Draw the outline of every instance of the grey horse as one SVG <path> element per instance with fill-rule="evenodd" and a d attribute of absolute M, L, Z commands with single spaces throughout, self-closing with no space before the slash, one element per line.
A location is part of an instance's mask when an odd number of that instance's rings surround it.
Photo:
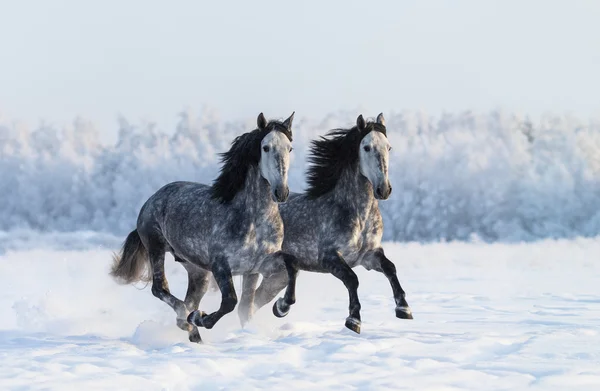
<path fill-rule="evenodd" d="M 261 112 L 257 120 L 257 129 L 238 136 L 233 142 L 230 150 L 222 155 L 222 165 L 220 173 L 211 186 L 192 182 L 175 182 L 167 184 L 150 197 L 141 208 L 137 221 L 137 228 L 128 235 L 119 254 L 115 255 L 111 275 L 120 283 L 152 280 L 152 294 L 175 310 L 178 327 L 188 332 L 190 341 L 201 342 L 198 326 L 210 329 L 220 318 L 234 309 L 238 301 L 231 275 L 260 273 L 265 279 L 276 273 L 285 274 L 286 264 L 291 263 L 281 251 L 283 239 L 283 226 L 278 203 L 286 201 L 289 195 L 287 182 L 291 147 L 293 114 L 284 121 L 268 121 Z M 165 252 L 170 252 L 188 273 L 188 286 L 185 300 L 181 301 L 170 293 L 164 270 Z M 208 315 L 197 310 L 200 300 L 206 292 L 211 272 L 222 294 L 220 309 Z"/>
<path fill-rule="evenodd" d="M 360 266 L 383 273 L 390 282 L 395 302 L 396 318 L 413 319 L 412 313 L 396 274 L 396 267 L 386 256 L 381 245 L 383 226 L 378 200 L 386 200 L 393 190 L 388 177 L 389 144 L 383 114 L 379 114 L 375 122 L 366 122 L 361 114 L 357 119 L 356 125 L 350 129 L 339 129 L 331 131 L 328 135 L 312 142 L 309 158 L 312 163 L 308 170 L 308 190 L 303 194 L 291 194 L 287 202 L 279 207 L 284 223 L 284 234 L 283 251 L 296 257 L 289 260 L 293 269 L 332 274 L 344 283 L 349 293 L 349 315 L 344 325 L 359 334 L 361 325 L 360 306 L 357 291 L 359 281 L 352 268 Z M 293 290 L 276 301 L 273 307 L 274 314 L 279 317 L 286 316 L 293 303 L 296 273 L 283 271 L 263 279 L 259 288 L 250 294 L 255 296 L 242 302 L 249 307 L 243 311 L 247 313 L 268 304 L 286 285 Z M 247 274 L 248 285 L 256 284 L 257 275 Z"/>

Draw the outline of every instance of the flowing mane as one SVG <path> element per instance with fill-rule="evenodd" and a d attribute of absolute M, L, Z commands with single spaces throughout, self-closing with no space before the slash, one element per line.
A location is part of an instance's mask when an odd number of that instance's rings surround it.
<path fill-rule="evenodd" d="M 326 136 L 321 136 L 320 139 L 312 141 L 308 159 L 311 164 L 307 171 L 307 178 L 308 188 L 306 191 L 307 196 L 311 199 L 317 198 L 333 190 L 344 169 L 348 167 L 355 167 L 358 161 L 358 149 L 361 141 L 366 135 L 372 131 L 378 131 L 386 135 L 386 126 L 375 122 L 367 122 L 365 127 L 360 131 L 357 126 L 347 129 L 335 129 L 328 132 Z"/>
<path fill-rule="evenodd" d="M 220 154 L 222 165 L 219 176 L 215 179 L 211 188 L 211 198 L 219 200 L 222 203 L 230 202 L 240 190 L 244 187 L 248 169 L 252 166 L 257 166 L 259 162 L 261 153 L 260 146 L 263 139 L 267 134 L 274 130 L 280 131 L 287 136 L 290 141 L 292 141 L 292 135 L 288 128 L 280 121 L 269 121 L 265 127 L 261 129 L 257 129 L 243 134 L 235 138 L 229 151 Z"/>

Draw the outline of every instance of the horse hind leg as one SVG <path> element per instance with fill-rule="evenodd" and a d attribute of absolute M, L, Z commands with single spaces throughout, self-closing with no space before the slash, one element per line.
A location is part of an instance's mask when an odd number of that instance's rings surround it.
<path fill-rule="evenodd" d="M 165 253 L 164 249 L 154 249 L 150 248 L 148 252 L 153 273 L 152 277 L 153 281 L 152 286 L 152 291 L 153 295 L 171 307 L 177 313 L 177 318 L 186 319 L 187 311 L 184 302 L 174 296 L 170 292 L 168 282 L 165 275 L 164 267 Z"/>
<path fill-rule="evenodd" d="M 200 302 L 208 289 L 210 272 L 207 271 L 176 257 L 176 261 L 181 263 L 188 273 L 188 287 L 184 303 L 188 313 L 197 310 Z M 202 340 L 198 329 L 195 325 L 188 323 L 187 318 L 188 314 L 183 318 L 177 317 L 177 325 L 183 330 L 189 332 L 189 339 L 191 342 L 200 343 Z"/>
<path fill-rule="evenodd" d="M 237 303 L 237 297 L 234 286 L 231 271 L 226 257 L 222 256 L 215 259 L 212 263 L 212 272 L 222 294 L 222 298 L 220 308 L 216 311 L 208 315 L 203 312 L 196 310 L 190 313 L 187 319 L 188 322 L 196 326 L 210 329 L 225 315 L 233 311 Z"/>

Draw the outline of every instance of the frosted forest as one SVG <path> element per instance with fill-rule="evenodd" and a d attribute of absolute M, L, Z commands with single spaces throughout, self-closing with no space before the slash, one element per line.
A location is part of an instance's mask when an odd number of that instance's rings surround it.
<path fill-rule="evenodd" d="M 509 242 L 599 235 L 600 228 L 600 122 L 586 121 L 565 115 L 546 115 L 534 120 L 525 115 L 498 111 L 479 113 L 467 111 L 435 116 L 420 112 L 385 112 L 391 145 L 390 177 L 394 190 L 390 199 L 381 203 L 385 226 L 385 241 L 433 241 L 476 240 Z M 7 117 L 0 117 L 0 231 L 30 230 L 44 232 L 90 231 L 122 235 L 134 228 L 139 208 L 152 193 L 168 182 L 181 180 L 211 183 L 219 169 L 220 153 L 225 152 L 235 137 L 256 127 L 255 117 L 237 121 L 221 118 L 209 109 L 199 111 L 183 110 L 171 129 L 160 129 L 152 122 L 135 123 L 123 117 L 114 122 L 118 131 L 115 143 L 102 141 L 102 133 L 115 133 L 115 129 L 99 129 L 91 122 L 77 117 L 68 127 L 42 121 L 36 126 L 26 126 Z M 302 192 L 305 186 L 306 153 L 312 139 L 325 135 L 328 130 L 353 126 L 358 112 L 334 112 L 323 118 L 312 118 L 310 114 L 296 113 L 289 184 L 292 192 Z M 265 110 L 266 118 L 285 118 L 291 113 L 272 113 Z M 378 113 L 364 113 L 371 118 Z"/>

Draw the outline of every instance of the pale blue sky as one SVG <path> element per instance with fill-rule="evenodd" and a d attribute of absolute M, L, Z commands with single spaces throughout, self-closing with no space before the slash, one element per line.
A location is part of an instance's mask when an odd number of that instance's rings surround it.
<path fill-rule="evenodd" d="M 143 118 L 157 121 L 160 128 L 172 130 L 178 111 L 186 106 L 199 109 L 205 103 L 219 110 L 221 117 L 242 118 L 253 117 L 263 110 L 268 117 L 285 117 L 294 109 L 300 116 L 321 116 L 333 110 L 364 107 L 369 117 L 388 110 L 423 109 L 435 114 L 443 110 L 507 108 L 538 114 L 544 111 L 571 112 L 581 117 L 600 116 L 600 1 L 567 0 L 437 1 L 242 1 L 56 0 L 50 1 L 0 0 L 0 113 L 9 118 L 27 120 L 34 125 L 42 117 L 56 122 L 69 121 L 79 114 L 114 132 L 119 111 L 135 122 Z"/>

